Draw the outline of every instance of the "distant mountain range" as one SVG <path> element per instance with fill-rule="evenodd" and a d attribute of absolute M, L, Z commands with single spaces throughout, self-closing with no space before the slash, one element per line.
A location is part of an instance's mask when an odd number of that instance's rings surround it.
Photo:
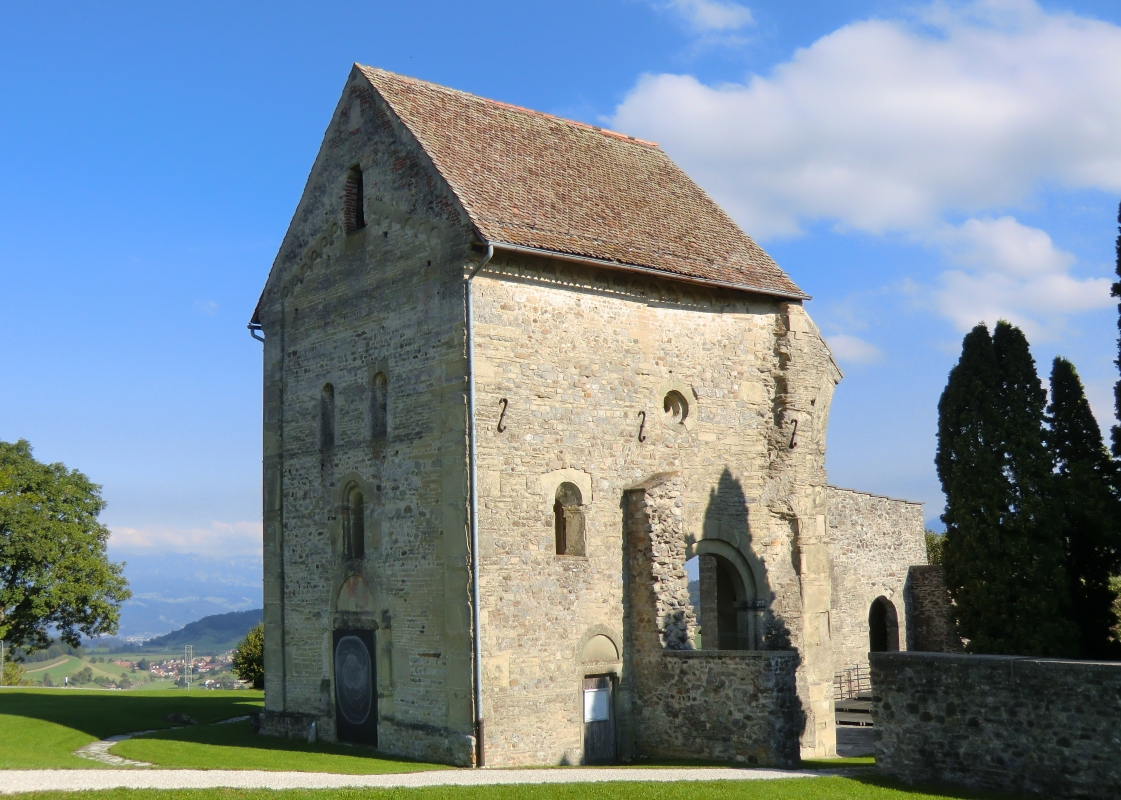
<path fill-rule="evenodd" d="M 224 652 L 234 648 L 250 629 L 263 620 L 263 608 L 207 616 L 170 633 L 150 639 L 144 642 L 143 648 L 179 649 L 186 645 L 192 645 L 198 655 Z"/>

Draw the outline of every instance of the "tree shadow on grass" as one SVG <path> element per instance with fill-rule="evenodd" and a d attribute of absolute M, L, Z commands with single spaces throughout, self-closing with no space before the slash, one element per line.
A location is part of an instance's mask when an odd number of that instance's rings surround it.
<path fill-rule="evenodd" d="M 253 734 L 248 721 L 161 731 L 132 739 L 115 746 L 112 753 L 129 758 L 152 761 L 162 766 L 220 769 L 262 769 L 308 771 L 327 770 L 340 773 L 397 772 L 446 768 L 441 765 L 430 764 L 384 753 L 368 746 L 325 742 L 308 743 L 303 740 Z M 200 745 L 208 749 L 157 749 L 156 741 Z M 230 749 L 216 752 L 211 747 Z M 284 755 L 293 757 L 286 761 Z"/>
<path fill-rule="evenodd" d="M 169 714 L 184 714 L 204 725 L 260 710 L 263 704 L 263 692 L 249 690 L 225 692 L 209 691 L 188 692 L 181 690 L 164 692 L 45 690 L 5 690 L 0 693 L 0 714 L 41 720 L 84 732 L 99 739 L 142 730 L 163 729 L 180 724 L 166 719 Z"/>
<path fill-rule="evenodd" d="M 945 784 L 928 784 L 914 785 L 908 784 L 876 774 L 850 776 L 852 780 L 871 786 L 893 790 L 902 794 L 912 794 L 945 798 L 949 800 L 1016 800 L 1025 796 L 969 789 Z"/>

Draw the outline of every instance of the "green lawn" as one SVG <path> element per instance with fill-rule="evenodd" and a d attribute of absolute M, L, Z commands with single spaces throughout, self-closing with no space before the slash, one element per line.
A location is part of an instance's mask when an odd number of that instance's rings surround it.
<path fill-rule="evenodd" d="M 878 779 L 813 778 L 773 781 L 648 783 L 569 784 L 536 786 L 525 785 L 480 787 L 449 786 L 420 789 L 366 789 L 290 791 L 213 789 L 184 791 L 127 790 L 82 792 L 82 800 L 367 800 L 372 797 L 382 800 L 787 800 L 970 800 L 986 798 L 996 800 L 998 795 L 952 791 L 933 794 L 911 788 L 897 788 Z M 74 794 L 52 792 L 21 796 L 45 800 L 73 800 Z"/>
<path fill-rule="evenodd" d="M 346 774 L 376 774 L 441 769 L 445 767 L 389 757 L 368 748 L 326 743 L 308 744 L 304 741 L 254 735 L 247 722 L 218 725 L 209 725 L 166 731 L 124 741 L 112 748 L 111 753 L 128 758 L 173 768 L 285 770 L 308 772 L 328 772 Z"/>
<path fill-rule="evenodd" d="M 164 720 L 169 713 L 184 713 L 204 724 L 250 713 L 262 706 L 262 693 L 253 691 L 201 691 L 188 693 L 182 690 L 140 692 L 140 693 L 93 690 L 30 689 L 6 690 L 0 691 L 0 769 L 35 768 L 97 768 L 97 763 L 71 755 L 75 749 L 98 739 L 113 735 L 141 730 L 167 728 L 174 724 Z"/>

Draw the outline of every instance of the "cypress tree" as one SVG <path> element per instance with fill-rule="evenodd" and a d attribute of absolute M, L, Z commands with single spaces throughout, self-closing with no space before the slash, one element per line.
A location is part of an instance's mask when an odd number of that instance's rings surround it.
<path fill-rule="evenodd" d="M 945 581 L 953 599 L 959 634 L 977 644 L 995 636 L 988 610 L 1007 606 L 1003 582 L 995 580 L 992 552 L 999 550 L 998 534 L 1007 512 L 1009 489 L 1002 467 L 1001 449 L 1002 423 L 994 404 L 999 384 L 999 372 L 988 328 L 980 324 L 964 337 L 959 363 L 951 370 L 946 388 L 940 397 L 936 467 L 947 502 L 942 517 L 946 530 L 942 553 Z"/>
<path fill-rule="evenodd" d="M 1079 635 L 1078 656 L 1087 659 L 1118 658 L 1121 648 L 1111 635 L 1117 620 L 1113 607 L 1116 596 L 1110 585 L 1111 573 L 1118 568 L 1121 554 L 1121 513 L 1113 487 L 1117 481 L 1116 468 L 1105 448 L 1100 429 L 1092 413 L 1074 366 L 1064 358 L 1055 358 L 1051 375 L 1051 402 L 1048 408 L 1050 426 L 1048 441 L 1056 466 L 1055 482 L 1057 502 L 1065 522 L 1064 531 L 1065 564 L 1071 603 L 1071 616 Z"/>
<path fill-rule="evenodd" d="M 1121 204 L 1119 204 L 1118 217 L 1119 232 L 1115 243 L 1116 251 L 1116 265 L 1115 269 L 1118 279 L 1111 287 L 1111 296 L 1121 299 Z M 1116 458 L 1121 458 L 1121 426 L 1113 425 L 1111 432 L 1112 455 Z M 1115 417 L 1121 421 L 1121 379 L 1115 385 Z M 1121 337 L 1118 339 L 1118 359 L 1114 362 L 1121 370 Z M 1119 313 L 1118 324 L 1119 332 L 1121 332 L 1121 302 L 1118 306 Z"/>
<path fill-rule="evenodd" d="M 1026 339 L 1018 329 L 1001 320 L 991 338 L 985 325 L 976 326 L 964 339 L 961 359 L 951 372 L 939 404 L 939 438 L 936 465 L 947 499 L 943 564 L 960 632 L 972 652 L 1032 655 L 1072 655 L 1077 639 L 1067 618 L 1068 595 L 1061 534 L 1062 524 L 1053 501 L 1052 461 L 1043 440 L 1045 398 Z"/>

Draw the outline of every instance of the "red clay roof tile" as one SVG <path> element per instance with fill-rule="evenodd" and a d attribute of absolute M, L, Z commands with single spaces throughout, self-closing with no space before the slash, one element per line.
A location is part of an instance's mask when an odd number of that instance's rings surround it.
<path fill-rule="evenodd" d="M 481 235 L 489 241 L 591 258 L 782 296 L 807 297 L 771 258 L 656 145 L 596 127 L 513 106 L 378 69 L 359 66 L 373 86 L 419 142 L 452 189 Z"/>

